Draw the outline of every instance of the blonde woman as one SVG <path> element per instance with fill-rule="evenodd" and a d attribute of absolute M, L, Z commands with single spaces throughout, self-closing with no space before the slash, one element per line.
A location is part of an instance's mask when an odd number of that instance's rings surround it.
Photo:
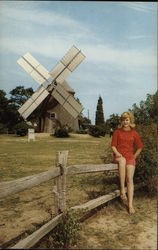
<path fill-rule="evenodd" d="M 131 112 L 125 112 L 121 115 L 120 122 L 120 123 L 118 127 L 114 132 L 111 145 L 114 155 L 114 162 L 119 164 L 119 168 L 120 190 L 120 197 L 123 202 L 127 201 L 127 197 L 125 191 L 125 177 L 126 179 L 127 187 L 128 201 L 128 205 L 129 213 L 131 214 L 135 213 L 135 210 L 133 206 L 133 198 L 134 188 L 133 179 L 135 170 L 136 160 L 136 159 L 141 152 L 142 150 L 143 145 L 141 139 L 139 135 L 135 130 L 134 117 Z M 136 144 L 136 150 L 134 153 L 134 144 Z"/>

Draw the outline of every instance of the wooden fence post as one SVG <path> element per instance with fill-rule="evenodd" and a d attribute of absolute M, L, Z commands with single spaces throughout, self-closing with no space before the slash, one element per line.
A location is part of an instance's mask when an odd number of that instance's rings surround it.
<path fill-rule="evenodd" d="M 66 168 L 68 153 L 68 151 L 58 151 L 56 155 L 56 167 L 60 167 L 60 176 L 55 179 L 54 195 L 55 199 L 54 198 L 55 206 L 55 215 L 57 215 L 61 212 L 64 212 L 66 209 Z"/>
<path fill-rule="evenodd" d="M 60 178 L 58 177 L 57 177 L 54 182 L 55 185 L 53 190 L 54 196 L 54 200 L 55 212 L 55 216 L 56 216 L 60 213 L 58 212 L 59 210 L 59 195 L 57 191 L 57 178 Z"/>

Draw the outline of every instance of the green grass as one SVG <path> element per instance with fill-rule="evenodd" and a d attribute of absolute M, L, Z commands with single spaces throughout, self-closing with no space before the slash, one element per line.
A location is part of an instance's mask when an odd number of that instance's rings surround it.
<path fill-rule="evenodd" d="M 35 142 L 32 141 L 28 143 L 27 137 L 19 137 L 12 135 L 1 135 L 0 138 L 0 181 L 10 180 L 42 172 L 48 170 L 51 166 L 55 166 L 56 153 L 57 151 L 68 150 L 69 152 L 67 165 L 94 163 L 103 163 L 102 157 L 106 155 L 110 148 L 110 139 L 108 136 L 104 138 L 85 137 L 84 135 L 79 137 L 72 134 L 69 138 L 55 138 L 51 136 L 43 138 L 37 137 Z"/>
<path fill-rule="evenodd" d="M 0 181 L 7 181 L 27 176 L 46 171 L 52 167 L 55 167 L 56 155 L 56 151 L 69 150 L 67 166 L 79 164 L 99 164 L 104 163 L 103 156 L 109 156 L 111 139 L 108 137 L 97 138 L 85 135 L 79 135 L 71 134 L 70 138 L 55 138 L 51 136 L 43 137 L 36 136 L 36 141 L 27 142 L 27 137 L 19 137 L 12 135 L 0 135 Z M 54 216 L 54 197 L 53 192 L 54 180 L 51 180 L 38 186 L 10 196 L 3 200 L 2 200 L 0 209 L 1 221 L 5 225 L 1 230 L 2 238 L 0 238 L 0 243 L 2 244 L 7 241 L 28 230 L 36 223 L 37 225 L 48 221 L 51 219 L 51 212 Z M 111 189 L 110 184 L 105 173 L 89 174 L 71 176 L 67 177 L 66 203 L 67 207 L 78 205 L 107 192 Z M 13 227 L 13 223 L 14 215 L 16 218 L 16 231 Z M 14 211 L 19 211 L 19 218 L 17 218 L 18 212 L 15 215 Z"/>
<path fill-rule="evenodd" d="M 0 140 L 1 145 L 0 150 L 0 181 L 5 181 L 27 176 L 45 171 L 49 169 L 53 166 L 55 167 L 56 152 L 62 150 L 69 150 L 67 165 L 93 163 L 91 164 L 99 163 L 97 164 L 103 163 L 103 157 L 110 153 L 110 140 L 109 136 L 100 138 L 88 137 L 84 135 L 79 136 L 79 135 L 72 134 L 69 138 L 64 139 L 56 138 L 50 136 L 42 138 L 37 137 L 35 142 L 31 141 L 28 144 L 27 137 L 19 137 L 11 135 L 7 136 L 1 135 Z M 92 174 L 88 174 L 72 176 L 67 176 L 67 188 L 66 192 L 67 198 L 67 206 L 69 207 L 87 202 L 89 200 L 108 193 L 118 188 L 118 178 L 114 177 L 109 177 L 102 173 L 94 173 Z M 8 209 L 12 209 L 14 199 L 16 204 L 16 205 L 25 204 L 30 204 L 36 201 L 40 205 L 40 201 L 44 204 L 48 197 L 52 197 L 52 187 L 54 184 L 54 180 L 50 180 L 49 182 L 43 184 L 21 193 L 10 196 L 4 202 L 3 200 L 2 208 L 8 207 Z M 16 198 L 20 196 L 20 199 Z"/>
<path fill-rule="evenodd" d="M 99 164 L 103 163 L 104 155 L 107 159 L 107 163 L 112 160 L 112 156 L 110 148 L 111 139 L 107 136 L 100 138 L 96 138 L 85 135 L 79 136 L 72 133 L 69 138 L 63 139 L 51 137 L 37 137 L 35 142 L 31 141 L 28 144 L 27 137 L 19 137 L 11 135 L 0 135 L 0 181 L 6 181 L 46 171 L 55 165 L 56 151 L 69 150 L 67 166 L 79 164 Z M 30 230 L 35 231 L 35 229 L 42 225 L 51 219 L 51 215 L 50 210 L 54 214 L 54 198 L 53 193 L 54 179 L 33 188 L 8 197 L 0 202 L 0 213 L 2 226 L 1 230 L 0 245 L 8 241 L 21 234 Z M 151 205 L 149 201 L 145 207 L 141 196 L 136 202 L 137 214 L 133 217 L 129 217 L 127 211 L 121 208 L 120 202 L 116 202 L 110 205 L 100 213 L 101 218 L 105 216 L 105 223 L 109 224 L 109 229 L 104 231 L 96 226 L 92 228 L 88 226 L 88 220 L 84 225 L 86 229 L 83 228 L 83 233 L 77 246 L 78 249 L 86 247 L 92 249 L 93 242 L 86 240 L 90 238 L 95 240 L 96 248 L 101 248 L 107 249 L 111 247 L 111 242 L 113 242 L 113 249 L 124 244 L 123 235 L 125 236 L 125 241 L 130 235 L 129 244 L 135 241 L 133 232 L 136 228 L 137 232 L 142 231 L 139 222 L 145 218 L 150 220 L 151 212 Z M 119 187 L 119 181 L 117 176 L 108 176 L 107 173 L 94 173 L 92 174 L 86 174 L 67 177 L 66 203 L 68 208 L 69 207 L 81 204 L 97 197 L 111 192 Z M 107 219 L 111 213 L 114 220 L 114 227 L 110 229 L 111 221 Z M 122 229 L 117 227 L 121 222 L 124 226 Z M 100 224 L 102 225 L 100 217 L 96 216 Z M 115 218 L 115 214 L 118 216 L 119 222 Z M 154 214 L 156 208 L 152 207 Z M 128 232 L 127 227 L 131 229 Z"/>

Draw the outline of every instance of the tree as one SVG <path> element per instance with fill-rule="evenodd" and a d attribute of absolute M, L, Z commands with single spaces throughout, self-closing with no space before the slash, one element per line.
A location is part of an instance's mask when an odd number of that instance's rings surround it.
<path fill-rule="evenodd" d="M 11 96 L 9 101 L 11 105 L 15 105 L 13 106 L 17 109 L 25 103 L 29 97 L 31 97 L 34 92 L 32 88 L 28 88 L 24 89 L 24 86 L 17 86 L 16 88 L 11 91 L 10 92 Z"/>
<path fill-rule="evenodd" d="M 2 90 L 0 90 L 0 123 L 5 124 L 7 123 L 8 119 L 8 100 L 6 96 L 6 92 Z"/>
<path fill-rule="evenodd" d="M 10 104 L 10 100 L 7 99 L 6 94 L 3 90 L 0 90 L 0 125 L 0 133 L 6 133 L 8 130 L 9 134 L 11 132 L 13 132 L 13 128 L 15 124 L 19 122 L 19 115 L 16 109 L 15 110 L 15 106 Z"/>
<path fill-rule="evenodd" d="M 18 112 L 19 107 L 24 104 L 27 99 L 33 94 L 33 89 L 31 88 L 24 89 L 24 87 L 22 86 L 17 86 L 16 88 L 11 91 L 10 92 L 11 96 L 9 100 L 6 96 L 6 93 L 2 90 L 0 90 L 0 133 L 6 132 L 6 130 L 10 133 L 14 133 L 15 131 L 15 126 L 21 122 L 24 121 Z"/>
<path fill-rule="evenodd" d="M 19 108 L 26 102 L 29 97 L 31 97 L 34 92 L 32 88 L 26 88 L 25 90 L 24 86 L 18 86 L 9 92 L 11 96 L 8 103 L 8 107 L 10 115 L 9 123 L 8 127 L 10 132 L 13 133 L 16 128 L 16 125 L 22 122 L 23 122 L 23 118 L 20 115 L 18 111 Z"/>
<path fill-rule="evenodd" d="M 111 116 L 110 114 L 109 120 L 108 118 L 105 122 L 105 125 L 106 133 L 109 133 L 110 132 L 110 128 L 114 129 L 113 130 L 117 128 L 118 125 L 120 120 L 120 116 L 117 114 L 112 114 Z"/>
<path fill-rule="evenodd" d="M 153 107 L 153 112 L 152 117 L 154 117 L 155 122 L 158 122 L 158 89 L 155 94 L 153 96 L 153 104 L 154 102 Z"/>
<path fill-rule="evenodd" d="M 91 125 L 91 120 L 84 116 L 80 115 L 79 118 L 79 122 L 80 126 L 79 127 L 84 130 L 89 128 L 89 125 Z"/>
<path fill-rule="evenodd" d="M 98 100 L 96 112 L 95 125 L 99 126 L 102 125 L 100 126 L 104 125 L 104 119 L 103 106 L 103 102 L 101 97 L 100 95 Z"/>
<path fill-rule="evenodd" d="M 135 122 L 138 124 L 148 124 L 152 122 L 150 121 L 157 122 L 158 116 L 158 91 L 153 95 L 147 94 L 147 97 L 145 101 L 141 101 L 138 107 L 136 104 L 133 104 L 132 109 L 129 109 L 133 114 L 135 118 Z"/>

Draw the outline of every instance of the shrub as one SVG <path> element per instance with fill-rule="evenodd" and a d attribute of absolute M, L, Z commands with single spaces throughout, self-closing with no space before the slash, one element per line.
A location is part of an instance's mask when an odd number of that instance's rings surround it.
<path fill-rule="evenodd" d="M 67 128 L 65 127 L 60 127 L 62 128 L 57 128 L 55 131 L 54 136 L 61 138 L 68 137 L 69 137 L 69 133 Z"/>
<path fill-rule="evenodd" d="M 71 127 L 67 126 L 68 133 L 74 132 L 73 131 L 73 129 Z"/>
<path fill-rule="evenodd" d="M 89 127 L 89 134 L 95 137 L 105 136 L 105 128 L 102 126 L 92 125 L 90 126 Z"/>
<path fill-rule="evenodd" d="M 142 180 L 147 184 L 147 188 L 149 195 L 154 195 L 157 191 L 157 185 L 156 180 L 158 159 L 157 150 L 157 128 L 156 124 L 153 123 L 149 125 L 139 125 L 137 129 L 142 139 L 143 143 L 144 146 L 140 156 L 137 161 L 136 176 L 137 178 L 138 176 L 140 180 Z"/>
<path fill-rule="evenodd" d="M 7 134 L 8 132 L 8 128 L 6 127 L 7 126 L 1 123 L 0 124 L 0 134 Z"/>
<path fill-rule="evenodd" d="M 87 134 L 88 132 L 87 128 L 86 130 L 82 129 L 79 130 L 75 132 L 78 134 Z"/>
<path fill-rule="evenodd" d="M 77 242 L 78 235 L 79 233 L 80 225 L 79 223 L 76 214 L 72 212 L 74 211 L 67 210 L 63 215 L 61 221 L 56 227 L 53 231 L 52 235 L 53 241 L 53 247 L 58 248 L 67 248 L 71 246 Z"/>
<path fill-rule="evenodd" d="M 29 126 L 23 121 L 19 123 L 14 126 L 15 133 L 20 136 L 24 136 L 27 135 Z"/>

